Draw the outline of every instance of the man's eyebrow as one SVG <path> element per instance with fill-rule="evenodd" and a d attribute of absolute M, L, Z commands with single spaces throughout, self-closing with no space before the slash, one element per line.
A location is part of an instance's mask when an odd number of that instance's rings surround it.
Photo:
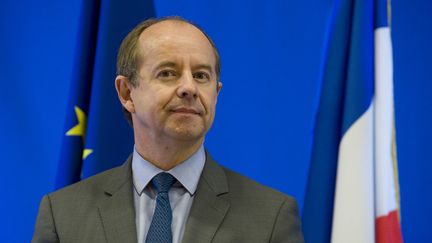
<path fill-rule="evenodd" d="M 157 69 L 167 67 L 176 67 L 179 65 L 175 62 L 171 61 L 166 60 L 168 61 L 163 61 L 158 64 L 157 65 L 156 67 Z M 213 73 L 213 67 L 211 65 L 207 64 L 199 64 L 194 67 L 195 70 L 200 69 L 205 69 Z"/>
<path fill-rule="evenodd" d="M 175 67 L 178 65 L 175 62 L 171 61 L 164 61 L 160 62 L 156 67 L 158 68 L 167 67 Z"/>
<path fill-rule="evenodd" d="M 206 69 L 212 73 L 213 73 L 213 69 L 211 65 L 205 64 L 199 64 L 195 66 L 195 69 Z"/>

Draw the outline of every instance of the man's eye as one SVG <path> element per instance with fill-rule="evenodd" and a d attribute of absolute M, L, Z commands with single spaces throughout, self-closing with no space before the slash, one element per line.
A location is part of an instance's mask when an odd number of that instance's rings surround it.
<path fill-rule="evenodd" d="M 201 82 L 206 82 L 210 80 L 210 75 L 208 73 L 204 72 L 197 72 L 193 74 L 194 79 L 195 79 Z"/>
<path fill-rule="evenodd" d="M 170 79 L 171 78 L 176 77 L 176 72 L 172 70 L 164 70 L 160 71 L 157 75 L 158 78 L 166 79 Z"/>

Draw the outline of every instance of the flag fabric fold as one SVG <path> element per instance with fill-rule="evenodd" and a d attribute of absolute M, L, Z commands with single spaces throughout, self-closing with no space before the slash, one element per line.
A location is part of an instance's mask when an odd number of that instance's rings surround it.
<path fill-rule="evenodd" d="M 116 63 L 117 51 L 122 40 L 131 29 L 142 20 L 156 16 L 152 0 L 129 0 L 125 1 L 115 0 L 96 0 L 83 2 L 76 52 L 74 72 L 71 82 L 71 86 L 65 126 L 65 130 L 58 168 L 55 188 L 57 189 L 73 183 L 122 163 L 132 151 L 133 145 L 133 139 L 132 130 L 123 117 L 123 112 L 115 91 L 114 82 L 116 70 Z"/>
<path fill-rule="evenodd" d="M 391 45 L 390 34 L 387 18 L 388 5 L 386 1 L 378 0 L 341 0 L 335 2 L 332 18 L 330 22 L 322 75 L 322 83 L 320 101 L 317 113 L 310 169 L 303 211 L 303 228 L 306 242 L 379 242 L 402 242 L 398 213 L 399 208 L 396 157 L 395 148 Z"/>
<path fill-rule="evenodd" d="M 83 158 L 86 127 L 93 72 L 93 68 L 98 26 L 100 7 L 100 1 L 97 0 L 82 4 L 81 13 L 78 29 L 79 35 L 77 42 L 74 64 L 69 97 L 66 114 L 65 127 L 65 131 L 62 143 L 59 162 L 56 179 L 55 188 L 58 189 L 80 180 L 82 162 Z"/>

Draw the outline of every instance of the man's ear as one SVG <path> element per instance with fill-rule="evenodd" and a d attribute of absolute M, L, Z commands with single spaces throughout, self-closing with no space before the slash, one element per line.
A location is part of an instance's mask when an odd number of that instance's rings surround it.
<path fill-rule="evenodd" d="M 131 97 L 131 93 L 133 86 L 129 81 L 127 77 L 120 75 L 118 75 L 115 80 L 115 85 L 118 96 L 119 99 L 125 109 L 131 113 L 134 113 L 135 111 L 134 105 L 133 101 Z"/>
<path fill-rule="evenodd" d="M 218 95 L 222 87 L 222 82 L 218 81 L 217 86 L 217 93 Z"/>
<path fill-rule="evenodd" d="M 219 94 L 222 87 L 222 82 L 218 81 L 217 84 L 217 92 L 216 96 L 215 105 L 217 102 L 217 98 Z"/>

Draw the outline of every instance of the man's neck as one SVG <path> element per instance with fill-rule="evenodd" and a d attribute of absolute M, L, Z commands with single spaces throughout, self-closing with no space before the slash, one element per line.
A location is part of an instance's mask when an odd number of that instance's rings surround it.
<path fill-rule="evenodd" d="M 166 171 L 172 168 L 181 163 L 190 157 L 202 146 L 203 142 L 203 138 L 196 141 L 155 141 L 146 141 L 135 139 L 135 147 L 137 151 L 143 158 L 159 168 Z"/>

